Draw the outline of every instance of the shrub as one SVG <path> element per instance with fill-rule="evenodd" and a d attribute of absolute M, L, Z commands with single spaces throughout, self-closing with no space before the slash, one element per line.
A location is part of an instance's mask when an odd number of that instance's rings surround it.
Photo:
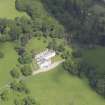
<path fill-rule="evenodd" d="M 15 91 L 17 91 L 21 93 L 21 92 L 28 93 L 30 92 L 25 83 L 22 81 L 16 82 L 18 81 L 13 81 L 10 85 L 11 89 Z"/>
<path fill-rule="evenodd" d="M 21 68 L 21 71 L 24 76 L 28 76 L 32 74 L 32 69 L 30 65 L 27 64 L 25 65 Z"/>
<path fill-rule="evenodd" d="M 18 69 L 17 68 L 13 68 L 10 72 L 11 76 L 14 78 L 19 78 L 20 77 L 20 73 Z"/>
<path fill-rule="evenodd" d="M 6 90 L 4 90 L 0 95 L 0 96 L 3 101 L 7 101 L 8 99 L 9 92 Z"/>
<path fill-rule="evenodd" d="M 21 64 L 28 64 L 32 62 L 32 55 L 28 53 L 24 53 L 23 56 L 20 56 L 19 59 L 18 59 Z"/>

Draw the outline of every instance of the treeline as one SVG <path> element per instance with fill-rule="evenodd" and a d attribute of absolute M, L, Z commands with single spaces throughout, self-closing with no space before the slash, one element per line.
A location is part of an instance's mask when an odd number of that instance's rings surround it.
<path fill-rule="evenodd" d="M 50 16 L 49 16 L 45 10 L 45 9 L 40 1 L 41 0 L 33 0 L 35 1 L 31 0 L 16 0 L 16 6 L 17 10 L 22 11 L 24 11 L 30 16 L 34 26 L 33 25 L 34 31 L 36 31 L 41 32 L 38 34 L 41 34 L 45 36 L 46 38 L 46 36 L 57 37 L 61 38 L 64 34 L 64 28 L 60 23 Z"/>
<path fill-rule="evenodd" d="M 75 49 L 71 54 L 67 53 L 66 53 L 64 57 L 65 57 L 66 60 L 63 65 L 63 68 L 71 74 L 74 75 L 79 76 L 77 77 L 82 78 L 86 77 L 89 81 L 89 85 L 99 94 L 105 97 L 105 73 L 104 69 L 103 71 L 96 70 L 98 69 L 95 67 L 94 67 L 87 62 L 83 59 L 82 60 L 82 55 L 80 50 Z"/>
<path fill-rule="evenodd" d="M 59 24 L 59 23 L 49 16 L 48 16 L 46 12 L 45 12 L 43 7 L 39 1 L 27 0 L 16 0 L 16 7 L 19 11 L 23 11 L 27 12 L 27 13 L 30 17 L 31 18 L 27 17 L 18 17 L 13 20 L 5 19 L 0 19 L 0 40 L 1 42 L 10 41 L 15 41 L 24 46 L 28 41 L 29 40 L 34 36 L 43 36 L 47 37 L 48 36 L 53 37 L 57 37 L 61 38 L 64 34 L 64 30 L 63 26 Z"/>
<path fill-rule="evenodd" d="M 100 0 L 42 0 L 43 3 L 46 9 L 49 13 L 51 15 L 57 19 L 62 24 L 63 24 L 68 34 L 65 36 L 67 41 L 70 43 L 77 43 L 79 48 L 79 45 L 84 46 L 84 45 L 87 47 L 92 48 L 98 45 L 105 46 L 105 11 L 103 12 L 101 12 L 105 8 L 105 4 L 104 0 L 98 1 Z M 103 69 L 103 71 L 99 71 L 94 67 L 92 66 L 82 59 L 81 59 L 82 57 L 81 50 L 77 50 L 77 49 L 73 51 L 71 55 L 67 53 L 63 55 L 66 55 L 64 56 L 66 60 L 64 64 L 63 65 L 64 69 L 68 71 L 70 73 L 74 75 L 76 75 L 82 78 L 84 76 L 88 78 L 90 86 L 98 93 L 104 96 L 105 98 L 105 73 Z M 97 6 L 103 8 L 100 8 L 100 12 L 98 10 L 97 12 Z"/>
<path fill-rule="evenodd" d="M 103 45 L 105 45 L 105 12 L 104 13 L 100 12 L 98 12 L 96 6 L 102 7 L 99 11 L 103 10 L 105 6 L 105 3 L 102 2 L 102 0 L 101 1 L 95 0 L 42 0 L 44 4 L 47 11 L 65 26 L 65 28 L 68 32 L 68 34 L 67 38 L 68 42 L 72 42 L 71 41 L 79 44 L 92 45 L 94 45 L 93 46 L 98 44 Z"/>

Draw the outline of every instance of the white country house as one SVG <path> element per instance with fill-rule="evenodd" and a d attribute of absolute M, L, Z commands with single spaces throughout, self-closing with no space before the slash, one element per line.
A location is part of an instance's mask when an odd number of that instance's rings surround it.
<path fill-rule="evenodd" d="M 37 62 L 37 63 L 41 69 L 43 68 L 47 68 L 51 66 L 52 62 L 51 58 L 53 58 L 56 54 L 57 53 L 53 50 L 46 49 L 46 50 L 36 55 L 35 58 Z"/>

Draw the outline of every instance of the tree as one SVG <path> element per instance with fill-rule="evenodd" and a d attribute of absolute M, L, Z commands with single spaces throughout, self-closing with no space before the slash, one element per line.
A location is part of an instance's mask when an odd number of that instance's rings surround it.
<path fill-rule="evenodd" d="M 38 52 L 34 49 L 31 50 L 32 58 L 34 58 L 37 53 Z"/>
<path fill-rule="evenodd" d="M 28 96 L 24 97 L 24 98 L 20 100 L 19 98 L 19 100 L 15 99 L 14 102 L 15 105 L 37 105 L 37 104 L 34 98 L 30 96 Z"/>
<path fill-rule="evenodd" d="M 35 99 L 29 96 L 28 96 L 24 98 L 22 104 L 23 105 L 36 105 L 36 103 Z"/>
<path fill-rule="evenodd" d="M 8 90 L 4 90 L 0 95 L 0 96 L 3 101 L 7 101 L 9 98 L 9 91 Z"/>
<path fill-rule="evenodd" d="M 12 90 L 17 91 L 21 93 L 22 93 L 22 92 L 27 94 L 28 93 L 30 92 L 26 85 L 23 81 L 18 81 L 20 82 L 16 81 L 12 81 L 14 82 L 11 82 L 10 86 Z"/>
<path fill-rule="evenodd" d="M 78 61 L 72 58 L 70 58 L 66 59 L 66 60 L 63 64 L 63 68 L 69 72 L 74 75 L 78 75 L 79 76 L 80 65 Z"/>
<path fill-rule="evenodd" d="M 32 73 L 32 69 L 30 65 L 29 64 L 25 64 L 21 69 L 22 74 L 25 76 L 30 76 Z"/>
<path fill-rule="evenodd" d="M 41 31 L 36 31 L 35 34 L 35 36 L 38 36 L 39 38 L 43 36 L 43 32 Z"/>
<path fill-rule="evenodd" d="M 47 47 L 50 49 L 57 51 L 58 47 L 58 45 L 55 39 L 53 39 L 53 40 L 49 42 Z"/>
<path fill-rule="evenodd" d="M 64 52 L 65 51 L 65 47 L 64 44 L 61 44 L 59 45 L 57 50 L 60 52 Z"/>
<path fill-rule="evenodd" d="M 32 55 L 29 53 L 24 52 L 26 53 L 22 54 L 24 55 L 19 57 L 19 62 L 22 64 L 28 64 L 32 62 Z"/>
<path fill-rule="evenodd" d="M 22 32 L 21 27 L 20 27 L 15 24 L 15 25 L 12 26 L 10 30 L 10 33 L 9 33 L 11 37 L 12 40 L 19 40 L 20 36 Z"/>
<path fill-rule="evenodd" d="M 78 49 L 74 49 L 72 52 L 72 56 L 76 58 L 82 57 L 81 56 L 81 51 Z"/>
<path fill-rule="evenodd" d="M 16 49 L 18 53 L 19 56 L 24 56 L 25 50 L 25 49 L 26 48 L 22 47 L 18 46 L 20 47 L 16 47 Z"/>
<path fill-rule="evenodd" d="M 22 101 L 21 103 L 21 100 L 19 100 L 15 99 L 14 101 L 14 105 L 21 105 Z"/>
<path fill-rule="evenodd" d="M 14 78 L 19 78 L 20 77 L 20 73 L 18 68 L 13 68 L 10 72 L 11 76 Z"/>
<path fill-rule="evenodd" d="M 72 55 L 70 51 L 65 51 L 67 50 L 63 51 L 62 55 L 60 56 L 65 59 L 69 59 L 72 58 Z"/>

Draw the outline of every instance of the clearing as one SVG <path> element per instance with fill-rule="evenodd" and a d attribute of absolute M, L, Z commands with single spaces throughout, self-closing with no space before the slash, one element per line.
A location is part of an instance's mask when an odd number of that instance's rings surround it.
<path fill-rule="evenodd" d="M 17 11 L 15 7 L 15 0 L 0 0 L 0 18 L 15 19 L 13 18 L 20 16 L 18 17 L 23 16 L 27 16 L 26 13 Z"/>

